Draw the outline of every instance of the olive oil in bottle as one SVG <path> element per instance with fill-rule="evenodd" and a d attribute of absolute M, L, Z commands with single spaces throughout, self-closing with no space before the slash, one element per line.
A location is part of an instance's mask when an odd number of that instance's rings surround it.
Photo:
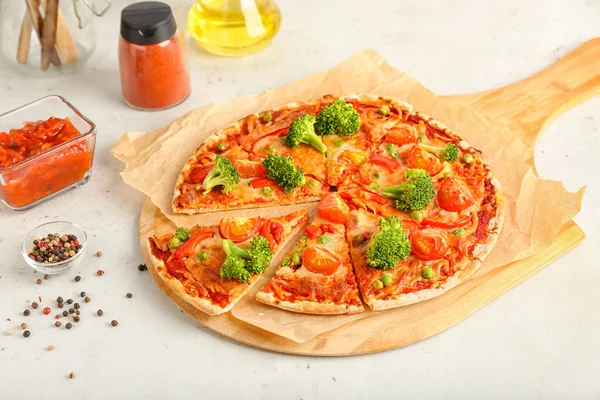
<path fill-rule="evenodd" d="M 281 18 L 280 10 L 274 0 L 197 0 L 188 14 L 188 27 L 192 35 L 198 44 L 206 50 L 214 54 L 225 56 L 240 56 L 250 54 L 260 50 L 269 44 L 280 28 Z"/>

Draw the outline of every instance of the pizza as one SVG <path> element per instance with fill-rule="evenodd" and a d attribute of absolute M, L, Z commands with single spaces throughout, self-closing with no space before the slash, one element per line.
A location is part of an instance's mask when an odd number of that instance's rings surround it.
<path fill-rule="evenodd" d="M 306 233 L 294 247 L 278 268 L 275 275 L 267 285 L 257 294 L 256 299 L 260 302 L 291 311 L 312 314 L 352 314 L 365 311 L 360 298 L 346 240 L 345 229 L 343 224 L 333 222 L 317 216 L 305 230 Z"/>
<path fill-rule="evenodd" d="M 289 254 L 301 264 L 282 264 L 272 280 L 258 295 L 258 300 L 288 310 L 311 313 L 347 313 L 361 311 L 352 288 L 355 282 L 363 302 L 375 311 L 414 303 L 440 295 L 467 279 L 479 266 L 495 245 L 504 218 L 504 202 L 501 188 L 479 150 L 472 147 L 440 122 L 413 110 L 409 104 L 386 97 L 370 95 L 326 96 L 317 100 L 294 103 L 251 115 L 216 133 L 198 148 L 186 163 L 177 181 L 173 203 L 173 212 L 192 213 L 315 202 L 320 216 L 307 228 L 306 236 Z M 333 266 L 321 271 L 311 263 L 312 258 Z M 318 242 L 321 235 L 336 239 L 327 245 Z M 309 235 L 316 227 L 320 228 L 319 238 Z M 334 233 L 324 232 L 322 226 L 335 227 Z"/>
<path fill-rule="evenodd" d="M 176 231 L 160 236 L 149 237 L 147 244 L 152 264 L 161 280 L 178 296 L 201 311 L 212 316 L 227 312 L 244 296 L 257 281 L 260 275 L 270 264 L 272 258 L 291 238 L 302 230 L 308 220 L 308 212 L 298 211 L 284 216 L 268 218 L 258 217 L 251 218 L 237 217 L 224 217 L 217 226 L 195 226 L 189 229 L 180 228 Z"/>

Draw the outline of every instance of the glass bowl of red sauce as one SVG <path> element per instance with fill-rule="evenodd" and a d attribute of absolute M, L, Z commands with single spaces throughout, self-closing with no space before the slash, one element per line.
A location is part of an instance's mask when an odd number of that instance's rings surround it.
<path fill-rule="evenodd" d="M 54 275 L 58 274 L 76 266 L 81 262 L 87 249 L 88 237 L 86 231 L 80 226 L 74 223 L 65 221 L 55 221 L 40 225 L 28 232 L 24 238 L 21 247 L 21 254 L 29 266 L 38 272 L 45 274 Z M 30 254 L 34 246 L 34 240 L 41 240 L 49 234 L 59 233 L 59 235 L 74 235 L 77 239 L 81 247 L 74 256 L 58 262 L 49 263 L 39 262 L 31 258 Z"/>
<path fill-rule="evenodd" d="M 70 103 L 59 95 L 50 95 L 16 109 L 0 115 L 0 200 L 12 210 L 21 211 L 29 209 L 74 188 L 84 185 L 91 177 L 96 135 L 96 125 L 82 114 Z"/>

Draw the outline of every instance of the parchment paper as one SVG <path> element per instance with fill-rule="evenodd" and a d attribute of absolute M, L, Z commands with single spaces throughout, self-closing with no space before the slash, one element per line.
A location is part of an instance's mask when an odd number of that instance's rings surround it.
<path fill-rule="evenodd" d="M 539 179 L 533 167 L 533 148 L 528 148 L 517 133 L 469 109 L 454 107 L 425 88 L 412 78 L 388 64 L 374 50 L 367 50 L 330 69 L 304 78 L 277 89 L 257 95 L 214 104 L 188 113 L 165 128 L 150 132 L 130 132 L 125 134 L 110 152 L 127 165 L 121 175 L 126 183 L 149 196 L 154 204 L 177 226 L 217 223 L 224 215 L 239 215 L 240 211 L 213 213 L 194 216 L 173 215 L 171 205 L 175 182 L 185 161 L 206 138 L 229 124 L 249 114 L 295 101 L 314 99 L 329 94 L 371 93 L 397 98 L 412 103 L 415 109 L 431 116 L 448 126 L 473 146 L 483 151 L 483 156 L 502 186 L 506 202 L 504 226 L 496 246 L 475 275 L 480 275 L 498 267 L 529 256 L 550 243 L 557 235 L 562 225 L 573 217 L 580 210 L 583 188 L 575 193 L 567 192 L 560 182 Z M 273 267 L 255 287 L 231 312 L 236 318 L 299 343 L 305 342 L 323 333 L 340 327 L 350 322 L 374 314 L 367 312 L 353 316 L 312 316 L 293 313 L 260 304 L 254 300 L 254 295 L 268 280 L 274 271 Z M 314 204 L 257 210 L 244 210 L 243 215 L 280 215 L 299 208 L 314 210 Z M 289 251 L 291 244 L 282 252 Z"/>

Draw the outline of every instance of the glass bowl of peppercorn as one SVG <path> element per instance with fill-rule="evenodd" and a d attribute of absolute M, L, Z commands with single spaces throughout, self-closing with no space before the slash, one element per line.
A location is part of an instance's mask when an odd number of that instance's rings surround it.
<path fill-rule="evenodd" d="M 28 265 L 38 272 L 51 275 L 58 274 L 78 265 L 83 258 L 87 246 L 87 235 L 84 229 L 76 224 L 64 221 L 56 221 L 40 225 L 29 232 L 24 239 L 21 248 L 21 252 Z"/>

